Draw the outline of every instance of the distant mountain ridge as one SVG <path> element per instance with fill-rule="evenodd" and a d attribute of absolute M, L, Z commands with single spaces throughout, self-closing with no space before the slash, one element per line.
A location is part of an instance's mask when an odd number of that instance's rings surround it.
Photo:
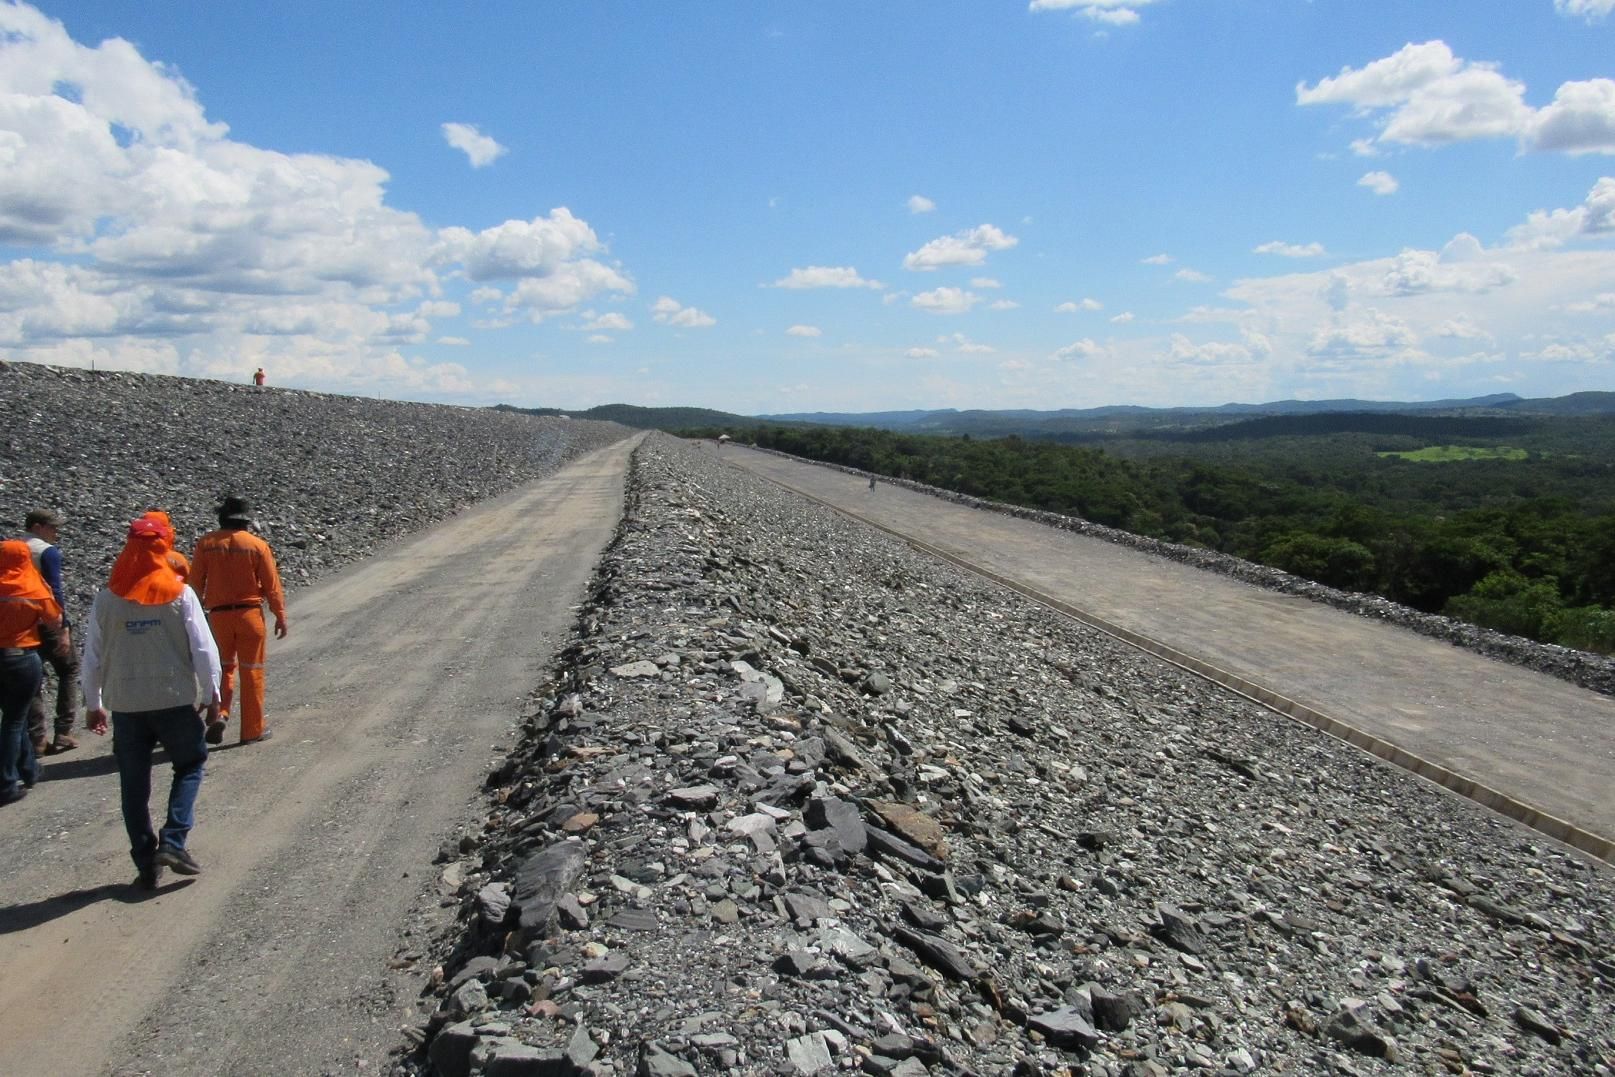
<path fill-rule="evenodd" d="M 625 404 L 608 404 L 581 410 L 554 408 L 520 408 L 502 404 L 495 409 L 541 416 L 566 417 L 583 420 L 615 422 L 633 428 L 672 431 L 713 427 L 756 427 L 760 419 L 700 407 L 647 407 Z"/>
<path fill-rule="evenodd" d="M 1034 410 L 1030 409 L 921 409 L 858 413 L 814 412 L 750 416 L 699 407 L 649 407 L 611 403 L 581 410 L 497 406 L 497 410 L 613 422 L 636 428 L 671 431 L 751 429 L 761 424 L 844 426 L 920 434 L 1046 437 L 1113 434 L 1125 430 L 1155 431 L 1199 429 L 1265 418 L 1339 414 L 1404 414 L 1460 416 L 1582 416 L 1615 414 L 1615 392 L 1587 391 L 1551 398 L 1524 398 L 1512 393 L 1429 401 L 1287 400 L 1256 404 L 1232 403 L 1211 407 L 1154 408 L 1136 405 L 1112 405 L 1081 409 Z"/>
<path fill-rule="evenodd" d="M 1482 408 L 1488 409 L 1529 410 L 1529 405 L 1573 400 L 1577 397 L 1608 397 L 1600 406 L 1588 406 L 1591 412 L 1615 411 L 1615 393 L 1579 393 L 1568 397 L 1528 400 L 1510 392 L 1478 397 L 1429 401 L 1373 401 L 1356 399 L 1286 400 L 1255 404 L 1234 402 L 1215 406 L 1158 408 L 1136 405 L 1110 405 L 1091 408 L 1038 410 L 1028 409 L 942 409 L 857 413 L 812 412 L 767 414 L 757 417 L 769 421 L 792 421 L 831 425 L 872 426 L 887 429 L 950 424 L 954 420 L 992 417 L 1017 421 L 1090 420 L 1118 417 L 1171 417 L 1284 415 L 1350 412 L 1442 411 Z"/>

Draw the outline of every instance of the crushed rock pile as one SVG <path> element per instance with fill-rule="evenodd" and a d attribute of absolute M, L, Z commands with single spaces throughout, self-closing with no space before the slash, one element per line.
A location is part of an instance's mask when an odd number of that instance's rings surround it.
<path fill-rule="evenodd" d="M 481 409 L 398 402 L 163 376 L 0 362 L 0 536 L 19 534 L 29 509 L 50 507 L 67 517 L 62 539 L 70 613 L 82 617 L 122 545 L 129 520 L 152 508 L 170 512 L 181 551 L 189 553 L 197 537 L 218 525 L 214 512 L 221 494 L 246 495 L 254 506 L 258 531 L 272 544 L 287 589 L 306 583 L 471 504 L 553 471 L 569 459 L 632 434 L 616 424 L 543 418 Z"/>
<path fill-rule="evenodd" d="M 1294 595 L 1364 617 L 1385 621 L 1462 648 L 1540 672 L 1606 695 L 1615 695 L 1615 657 L 1539 642 L 1489 629 L 1445 616 L 1416 610 L 1372 593 L 1344 591 L 1278 569 L 1205 548 L 1167 542 L 1069 516 L 971 496 L 909 480 L 877 475 L 844 465 L 824 464 L 818 465 L 912 489 L 970 507 L 1010 515 L 1122 545 L 1269 590 Z M 758 451 L 790 456 L 776 450 L 754 447 Z"/>
<path fill-rule="evenodd" d="M 625 518 L 553 678 L 532 695 L 517 748 L 489 774 L 490 814 L 441 853 L 442 889 L 461 917 L 445 947 L 431 1020 L 416 1028 L 395 1072 L 445 1075 L 779 1073 L 964 1074 L 1385 1073 L 1608 1074 L 1615 1071 L 1615 879 L 1604 869 L 1347 747 L 667 438 L 653 435 L 635 455 Z"/>

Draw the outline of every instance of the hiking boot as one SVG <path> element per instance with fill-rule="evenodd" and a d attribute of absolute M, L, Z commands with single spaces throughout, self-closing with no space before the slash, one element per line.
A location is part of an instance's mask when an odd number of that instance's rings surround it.
<path fill-rule="evenodd" d="M 156 864 L 170 868 L 179 874 L 191 876 L 198 875 L 202 872 L 202 867 L 187 851 L 170 846 L 162 846 L 156 854 Z"/>
<path fill-rule="evenodd" d="M 257 743 L 266 740 L 271 739 L 272 735 L 272 731 L 266 728 L 258 737 L 242 740 L 241 744 L 245 745 Z"/>
<path fill-rule="evenodd" d="M 10 789 L 0 794 L 0 806 L 8 805 L 19 801 L 26 797 L 28 789 L 24 784 L 20 783 Z"/>
<path fill-rule="evenodd" d="M 31 738 L 35 756 L 38 757 L 47 754 L 49 749 L 49 741 L 46 736 L 42 735 Z"/>
<path fill-rule="evenodd" d="M 148 891 L 154 891 L 158 888 L 161 872 L 161 867 L 155 863 L 138 867 L 135 885 L 137 889 Z"/>
<path fill-rule="evenodd" d="M 67 734 L 58 733 L 55 738 L 49 750 L 51 754 L 61 754 L 76 749 L 79 745 L 75 738 Z"/>
<path fill-rule="evenodd" d="M 223 743 L 226 729 L 226 722 L 221 720 L 216 722 L 208 723 L 206 728 L 205 739 L 209 745 L 219 745 Z"/>

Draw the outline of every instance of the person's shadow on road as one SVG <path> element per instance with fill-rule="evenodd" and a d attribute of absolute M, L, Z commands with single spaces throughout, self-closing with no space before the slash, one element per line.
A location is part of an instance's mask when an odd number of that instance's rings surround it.
<path fill-rule="evenodd" d="M 87 755 L 71 759 L 64 759 L 59 756 L 48 756 L 41 760 L 41 781 L 57 781 L 99 776 L 117 773 L 118 767 L 115 755 L 107 753 L 98 755 Z M 154 751 L 152 762 L 153 767 L 170 762 L 166 750 L 159 748 Z"/>
<path fill-rule="evenodd" d="M 74 891 L 33 902 L 0 907 L 0 935 L 6 935 L 30 929 L 103 901 L 115 901 L 125 904 L 136 904 L 180 890 L 193 884 L 195 879 L 173 879 L 154 890 L 143 890 L 129 883 L 110 883 Z"/>
<path fill-rule="evenodd" d="M 92 756 L 88 755 L 71 759 L 63 759 L 59 757 L 47 757 L 41 760 L 41 781 L 51 781 L 91 777 L 117 773 L 117 763 L 115 757 L 109 753 Z"/>

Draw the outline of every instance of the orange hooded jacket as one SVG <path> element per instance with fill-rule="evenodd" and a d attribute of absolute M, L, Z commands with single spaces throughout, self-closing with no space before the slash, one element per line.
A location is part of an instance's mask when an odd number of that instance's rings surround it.
<path fill-rule="evenodd" d="M 108 584 L 109 590 L 120 597 L 143 605 L 163 605 L 178 598 L 186 585 L 167 559 L 172 547 L 173 532 L 170 526 L 144 515 L 131 523 L 124 547 L 114 564 Z"/>
<path fill-rule="evenodd" d="M 21 540 L 0 541 L 0 648 L 33 648 L 41 645 L 38 627 L 41 622 L 52 628 L 60 628 L 62 612 L 51 591 L 34 565 L 27 543 Z"/>

